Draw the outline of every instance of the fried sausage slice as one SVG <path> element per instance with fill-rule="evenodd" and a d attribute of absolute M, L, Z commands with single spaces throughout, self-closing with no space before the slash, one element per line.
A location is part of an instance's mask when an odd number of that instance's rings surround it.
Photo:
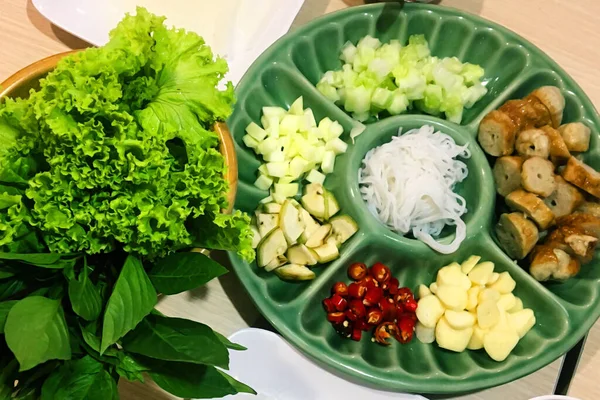
<path fill-rule="evenodd" d="M 585 201 L 581 192 L 574 186 L 567 182 L 559 175 L 555 175 L 556 189 L 552 194 L 544 199 L 544 203 L 551 209 L 556 218 L 565 216 L 570 214 Z M 600 206 L 598 211 L 600 212 Z"/>
<path fill-rule="evenodd" d="M 570 157 L 566 166 L 562 173 L 564 179 L 569 182 L 597 198 L 600 198 L 600 173 L 595 170 L 581 161 L 574 157 Z"/>
<path fill-rule="evenodd" d="M 511 192 L 505 199 L 507 205 L 514 210 L 523 212 L 536 223 L 541 230 L 546 230 L 554 221 L 554 215 L 550 208 L 537 196 L 535 194 L 527 192 L 519 188 L 518 190 Z"/>
<path fill-rule="evenodd" d="M 501 246 L 508 256 L 514 259 L 524 259 L 533 248 L 537 242 L 539 237 L 539 232 L 535 224 L 529 220 L 522 213 L 514 212 L 509 214 L 502 214 L 495 228 L 496 235 Z"/>
<path fill-rule="evenodd" d="M 537 194 L 543 197 L 548 197 L 554 192 L 556 185 L 554 174 L 554 165 L 548 160 L 538 157 L 533 157 L 524 161 L 521 173 L 521 183 L 524 189 L 535 194 Z"/>
<path fill-rule="evenodd" d="M 521 186 L 521 170 L 524 159 L 518 156 L 504 156 L 497 159 L 494 165 L 493 174 L 496 185 L 496 189 L 499 194 L 504 197 L 515 190 L 519 189 Z"/>

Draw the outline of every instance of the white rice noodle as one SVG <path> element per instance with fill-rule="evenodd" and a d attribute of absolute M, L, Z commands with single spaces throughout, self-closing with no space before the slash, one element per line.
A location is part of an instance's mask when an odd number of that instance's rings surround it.
<path fill-rule="evenodd" d="M 467 212 L 465 199 L 453 192 L 454 186 L 465 179 L 468 174 L 467 165 L 455 157 L 470 158 L 470 152 L 466 146 L 458 146 L 450 136 L 440 132 L 435 132 L 433 127 L 426 125 L 418 129 L 410 130 L 404 134 L 393 137 L 391 141 L 368 152 L 363 161 L 363 167 L 359 171 L 359 180 L 362 196 L 371 212 L 393 230 L 403 235 L 411 231 L 414 236 L 442 254 L 449 254 L 456 251 L 466 236 L 466 226 L 460 217 Z M 439 236 L 445 225 L 456 225 L 455 239 L 449 245 L 442 244 L 433 238 Z"/>

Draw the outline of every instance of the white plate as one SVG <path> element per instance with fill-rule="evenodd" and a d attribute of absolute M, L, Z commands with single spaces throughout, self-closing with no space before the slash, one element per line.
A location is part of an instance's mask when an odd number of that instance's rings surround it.
<path fill-rule="evenodd" d="M 150 12 L 167 17 L 167 24 L 190 30 L 199 33 L 216 53 L 226 58 L 230 68 L 227 78 L 236 84 L 253 61 L 276 40 L 288 31 L 304 0 L 99 0 L 33 0 L 34 5 L 42 15 L 61 28 L 97 46 L 105 44 L 108 40 L 108 33 L 122 18 L 126 12 L 134 12 L 136 5 L 145 6 Z"/>
<path fill-rule="evenodd" d="M 235 378 L 251 386 L 258 392 L 258 396 L 242 394 L 223 398 L 230 400 L 252 399 L 257 400 L 339 400 L 343 399 L 396 400 L 428 400 L 421 396 L 381 391 L 357 385 L 341 378 L 319 367 L 292 347 L 280 335 L 264 330 L 249 328 L 234 333 L 229 339 L 248 348 L 246 351 L 230 351 L 230 368 L 227 372 Z"/>

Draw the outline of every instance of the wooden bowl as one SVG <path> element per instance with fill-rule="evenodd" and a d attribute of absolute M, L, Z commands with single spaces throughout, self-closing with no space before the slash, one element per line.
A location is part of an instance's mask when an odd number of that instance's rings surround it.
<path fill-rule="evenodd" d="M 30 89 L 39 89 L 39 80 L 42 78 L 55 67 L 59 60 L 68 55 L 81 51 L 82 50 L 72 50 L 47 57 L 31 64 L 17 72 L 0 84 L 0 97 L 9 96 L 14 98 L 19 97 L 24 98 L 28 96 Z M 213 128 L 219 137 L 220 143 L 219 150 L 225 159 L 226 169 L 226 178 L 229 184 L 229 191 L 227 197 L 229 206 L 226 212 L 231 212 L 234 204 L 237 190 L 238 176 L 238 168 L 236 155 L 233 140 L 227 126 L 224 122 L 217 122 Z"/>

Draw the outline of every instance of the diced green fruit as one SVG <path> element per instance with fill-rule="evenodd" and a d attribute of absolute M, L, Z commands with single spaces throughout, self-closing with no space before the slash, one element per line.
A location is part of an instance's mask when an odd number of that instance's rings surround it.
<path fill-rule="evenodd" d="M 311 169 L 306 177 L 306 181 L 313 183 L 323 184 L 326 177 L 326 176 L 317 170 L 315 169 Z"/>
<path fill-rule="evenodd" d="M 293 198 L 291 198 L 287 200 L 292 204 L 292 205 L 298 209 L 302 206 Z"/>
<path fill-rule="evenodd" d="M 312 248 L 317 255 L 318 262 L 322 264 L 329 262 L 339 257 L 339 251 L 337 246 L 334 241 L 328 241 L 323 245 L 316 247 Z"/>
<path fill-rule="evenodd" d="M 279 224 L 284 234 L 285 238 L 290 245 L 296 243 L 298 239 L 304 230 L 304 223 L 300 216 L 297 208 L 289 201 L 285 201 L 281 209 L 279 216 L 280 224 Z"/>
<path fill-rule="evenodd" d="M 323 219 L 325 212 L 325 200 L 324 196 L 314 193 L 309 193 L 302 196 L 301 201 L 302 206 L 314 217 L 318 219 Z"/>
<path fill-rule="evenodd" d="M 250 228 L 253 235 L 252 238 L 252 248 L 255 249 L 257 248 L 261 240 L 261 236 L 260 233 L 255 225 L 251 225 Z"/>
<path fill-rule="evenodd" d="M 317 230 L 320 226 L 306 210 L 302 207 L 297 207 L 299 211 L 301 217 L 305 225 L 305 228 L 299 239 L 300 243 L 306 243 L 309 239 Z"/>
<path fill-rule="evenodd" d="M 267 136 L 267 132 L 254 122 L 251 122 L 246 128 L 246 133 L 259 142 L 263 141 L 266 137 Z"/>
<path fill-rule="evenodd" d="M 298 192 L 300 186 L 296 183 L 276 183 L 274 186 L 275 189 L 275 193 L 285 197 L 291 197 L 295 196 Z"/>
<path fill-rule="evenodd" d="M 279 213 L 281 210 L 281 205 L 276 203 L 268 203 L 263 205 L 263 210 L 265 213 L 272 214 L 279 214 Z"/>
<path fill-rule="evenodd" d="M 274 201 L 278 203 L 279 204 L 283 204 L 287 199 L 287 197 L 283 196 L 282 195 L 278 193 L 272 192 L 271 195 Z"/>
<path fill-rule="evenodd" d="M 300 121 L 298 116 L 288 114 L 283 117 L 279 126 L 279 132 L 280 136 L 286 136 L 293 135 L 299 131 L 300 125 Z"/>
<path fill-rule="evenodd" d="M 307 167 L 309 163 L 307 160 L 300 156 L 295 156 L 290 162 L 289 172 L 292 177 L 298 178 L 305 172 L 305 168 Z"/>
<path fill-rule="evenodd" d="M 270 126 L 268 128 L 268 136 L 274 138 L 279 138 L 280 136 L 280 129 L 279 120 L 277 117 L 273 117 L 268 119 L 268 122 Z"/>
<path fill-rule="evenodd" d="M 461 269 L 464 274 L 469 274 L 473 268 L 477 265 L 481 259 L 481 257 L 480 256 L 472 255 L 465 261 L 461 264 Z"/>
<path fill-rule="evenodd" d="M 261 124 L 263 129 L 268 131 L 271 125 L 269 119 L 265 116 L 263 115 L 261 118 Z M 278 126 L 278 123 L 277 124 Z"/>
<path fill-rule="evenodd" d="M 262 204 L 265 204 L 273 202 L 275 200 L 271 197 L 273 196 L 271 196 L 270 195 L 266 197 L 259 201 L 261 202 L 258 203 Z"/>
<path fill-rule="evenodd" d="M 271 162 L 266 164 L 267 170 L 269 174 L 267 175 L 274 177 L 282 177 L 286 176 L 288 171 L 289 165 L 289 163 L 285 162 Z"/>
<path fill-rule="evenodd" d="M 265 175 L 269 176 L 268 171 L 266 165 L 267 164 L 261 164 L 259 168 L 258 169 L 259 173 Z"/>
<path fill-rule="evenodd" d="M 308 109 L 304 110 L 304 117 L 309 128 L 317 127 L 317 124 L 312 110 L 311 109 Z"/>
<path fill-rule="evenodd" d="M 326 117 L 321 120 L 318 125 L 318 128 L 321 132 L 321 137 L 325 138 L 329 138 L 330 134 L 330 129 L 333 122 L 330 118 Z"/>
<path fill-rule="evenodd" d="M 287 113 L 285 109 L 281 107 L 266 106 L 262 108 L 262 111 L 263 115 L 267 117 L 267 118 L 276 117 L 280 119 Z"/>
<path fill-rule="evenodd" d="M 358 231 L 358 225 L 351 217 L 347 215 L 333 217 L 329 222 L 332 227 L 330 235 L 334 238 L 338 246 L 344 243 Z"/>
<path fill-rule="evenodd" d="M 406 95 L 399 90 L 396 90 L 393 95 L 391 104 L 387 107 L 387 111 L 392 115 L 397 115 L 402 113 L 406 111 L 409 105 L 409 101 Z"/>
<path fill-rule="evenodd" d="M 327 141 L 332 140 L 339 137 L 343 134 L 344 130 L 342 125 L 337 121 L 333 121 L 329 127 L 329 131 L 327 137 L 326 136 Z"/>
<path fill-rule="evenodd" d="M 259 231 L 261 237 L 263 238 L 279 225 L 279 214 L 256 213 L 256 219 L 257 227 Z"/>
<path fill-rule="evenodd" d="M 327 224 L 319 227 L 308 239 L 305 244 L 308 248 L 315 248 L 323 245 L 325 240 L 329 234 L 331 230 L 331 224 Z"/>
<path fill-rule="evenodd" d="M 255 182 L 254 181 L 254 186 L 261 190 L 269 190 L 269 189 L 273 183 L 273 179 L 265 175 L 259 175 L 259 176 Z"/>
<path fill-rule="evenodd" d="M 276 183 L 283 184 L 293 183 L 295 179 L 289 176 L 284 176 L 286 177 L 278 178 L 278 179 Z"/>
<path fill-rule="evenodd" d="M 251 136 L 249 135 L 244 135 L 242 138 L 242 140 L 246 146 L 254 149 L 258 148 L 259 142 Z"/>
<path fill-rule="evenodd" d="M 285 280 L 298 281 L 305 281 L 314 279 L 316 275 L 314 272 L 305 266 L 301 265 L 293 264 L 288 264 L 274 270 L 275 274 L 280 278 Z"/>
<path fill-rule="evenodd" d="M 259 144 L 257 148 L 257 149 L 259 153 L 265 155 L 265 154 L 269 154 L 279 149 L 280 147 L 277 139 L 270 137 L 269 137 L 260 142 L 259 140 Z"/>
<path fill-rule="evenodd" d="M 328 191 L 324 191 L 324 214 L 323 216 L 325 220 L 328 220 L 341 210 L 335 198 L 332 193 Z"/>
<path fill-rule="evenodd" d="M 334 170 L 335 160 L 336 155 L 334 151 L 328 150 L 329 151 L 325 151 L 321 165 L 321 169 L 323 173 L 328 174 L 333 173 Z"/>
<path fill-rule="evenodd" d="M 302 244 L 298 244 L 288 248 L 286 255 L 290 263 L 302 265 L 315 265 L 318 261 L 316 257 L 314 252 L 304 245 Z"/>
<path fill-rule="evenodd" d="M 264 268 L 266 272 L 271 272 L 280 267 L 286 264 L 288 261 L 286 257 L 282 255 L 277 257 L 267 264 Z"/>
<path fill-rule="evenodd" d="M 288 247 L 286 239 L 282 230 L 278 228 L 271 231 L 268 235 L 264 236 L 259 245 L 257 251 L 257 262 L 260 267 L 265 267 L 271 261 L 277 257 L 284 255 Z"/>
<path fill-rule="evenodd" d="M 337 155 L 345 153 L 347 150 L 348 145 L 342 140 L 338 138 L 336 138 L 327 142 L 325 148 L 332 151 Z"/>
<path fill-rule="evenodd" d="M 304 114 L 303 96 L 300 96 L 293 102 L 289 109 L 289 114 L 295 115 L 298 116 L 303 116 Z"/>
<path fill-rule="evenodd" d="M 263 157 L 264 161 L 271 163 L 272 162 L 284 162 L 285 160 L 285 155 L 283 151 L 277 150 L 270 153 L 264 154 Z"/>
<path fill-rule="evenodd" d="M 393 99 L 393 92 L 387 89 L 378 87 L 374 91 L 371 99 L 372 105 L 380 109 L 384 109 L 388 108 L 391 104 Z"/>

